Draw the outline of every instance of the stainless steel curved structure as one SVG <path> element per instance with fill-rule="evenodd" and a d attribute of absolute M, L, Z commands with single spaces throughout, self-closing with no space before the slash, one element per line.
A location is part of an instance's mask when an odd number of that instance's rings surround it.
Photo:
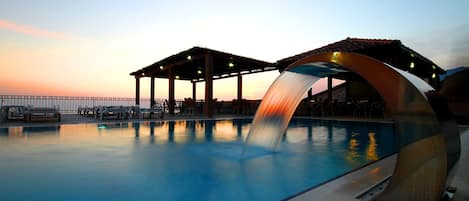
<path fill-rule="evenodd" d="M 346 71 L 354 72 L 366 80 L 379 92 L 386 104 L 387 108 L 391 113 L 395 122 L 396 134 L 399 140 L 399 151 L 396 166 L 390 182 L 385 191 L 374 199 L 379 200 L 440 200 L 445 187 L 450 171 L 459 158 L 460 146 L 459 135 L 454 121 L 446 115 L 439 115 L 435 112 L 444 110 L 447 106 L 439 100 L 437 95 L 430 86 L 420 79 L 408 73 L 366 56 L 352 53 L 333 52 L 315 55 L 299 60 L 288 67 L 277 79 L 266 94 L 255 116 L 254 121 L 246 141 L 248 145 L 256 145 L 271 149 L 275 148 L 281 136 L 285 131 L 287 125 L 300 101 L 301 97 L 282 97 L 281 93 L 276 92 L 276 86 L 289 76 L 300 75 L 293 80 L 310 80 L 310 82 L 298 82 L 303 83 L 285 91 L 298 91 L 304 93 L 317 79 Z M 276 135 L 266 134 L 265 129 L 277 130 Z M 289 103 L 292 107 L 286 107 Z"/>

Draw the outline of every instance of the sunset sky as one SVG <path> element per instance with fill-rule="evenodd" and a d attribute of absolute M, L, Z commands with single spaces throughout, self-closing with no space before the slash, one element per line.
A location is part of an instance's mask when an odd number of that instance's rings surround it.
<path fill-rule="evenodd" d="M 469 64 L 469 1 L 409 1 L 401 0 L 379 1 L 368 0 L 318 1 L 313 0 L 297 1 L 202 1 L 173 1 L 141 0 L 129 1 L 108 0 L 0 0 L 0 94 L 102 96 L 134 97 L 135 80 L 129 73 L 183 50 L 196 46 L 205 47 L 271 62 L 350 37 L 397 39 L 446 69 Z M 244 77 L 244 98 L 260 98 L 279 72 L 248 75 Z M 236 95 L 236 79 L 214 81 L 215 97 L 221 99 L 233 99 Z M 191 84 L 187 81 L 176 81 L 176 98 L 191 97 Z M 167 80 L 156 79 L 156 98 L 167 98 Z M 141 93 L 143 97 L 149 97 L 149 78 L 141 81 Z M 198 85 L 198 97 L 203 98 L 203 82 Z"/>

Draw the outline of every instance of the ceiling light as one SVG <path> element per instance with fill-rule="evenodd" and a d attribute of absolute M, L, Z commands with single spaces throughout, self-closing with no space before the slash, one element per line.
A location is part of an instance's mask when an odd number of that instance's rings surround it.
<path fill-rule="evenodd" d="M 333 62 L 337 62 L 339 55 L 340 57 L 340 52 L 333 52 L 331 60 Z"/>

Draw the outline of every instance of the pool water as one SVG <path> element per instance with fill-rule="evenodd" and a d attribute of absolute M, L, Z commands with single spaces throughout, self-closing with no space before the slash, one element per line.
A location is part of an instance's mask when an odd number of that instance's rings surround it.
<path fill-rule="evenodd" d="M 390 154 L 396 151 L 396 142 L 393 136 L 393 125 L 389 124 L 293 119 L 276 152 L 254 154 L 240 159 L 243 143 L 251 123 L 251 119 L 236 119 L 234 120 L 213 120 L 96 124 L 63 125 L 59 127 L 26 127 L 0 128 L 0 201 L 67 200 L 120 200 L 124 201 L 135 200 L 143 201 L 150 200 L 281 200 Z"/>

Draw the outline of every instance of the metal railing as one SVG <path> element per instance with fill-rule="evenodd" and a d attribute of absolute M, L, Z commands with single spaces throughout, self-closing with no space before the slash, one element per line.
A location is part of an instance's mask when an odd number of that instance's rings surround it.
<path fill-rule="evenodd" d="M 135 98 L 121 97 L 92 97 L 70 96 L 43 96 L 21 95 L 0 95 L 0 106 L 13 105 L 55 108 L 59 109 L 61 113 L 77 113 L 78 107 L 110 106 L 131 106 L 135 105 Z M 150 98 L 140 98 L 140 108 L 150 108 Z M 158 100 L 157 98 L 156 102 L 161 104 L 164 100 Z"/>

